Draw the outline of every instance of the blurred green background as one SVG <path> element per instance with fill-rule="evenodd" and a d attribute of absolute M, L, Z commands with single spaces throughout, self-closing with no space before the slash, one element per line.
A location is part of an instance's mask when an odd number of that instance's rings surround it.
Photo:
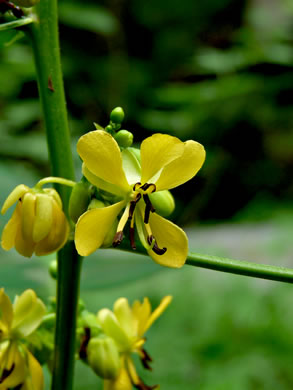
<path fill-rule="evenodd" d="M 147 0 L 103 0 L 59 0 L 60 34 L 64 76 L 76 168 L 79 173 L 80 162 L 75 150 L 75 142 L 81 134 L 93 129 L 93 122 L 107 125 L 109 112 L 116 106 L 122 106 L 126 113 L 125 128 L 133 132 L 137 143 L 153 132 L 165 132 L 185 139 L 196 139 L 207 148 L 207 160 L 199 174 L 187 184 L 174 190 L 177 207 L 171 219 L 187 229 L 191 249 L 200 252 L 293 267 L 292 249 L 293 183 L 292 179 L 293 157 L 293 4 L 291 0 Z M 111 306 L 120 295 L 132 300 L 149 296 L 154 306 L 168 293 L 174 296 L 173 303 L 150 331 L 146 347 L 154 359 L 154 373 L 140 372 L 149 384 L 160 383 L 162 390 L 224 390 L 293 389 L 293 335 L 292 328 L 293 318 L 291 286 L 198 269 L 188 266 L 178 271 L 162 269 L 143 256 L 127 254 L 111 250 L 102 250 L 85 260 L 82 285 L 82 297 L 90 309 L 95 311 L 104 306 Z M 45 136 L 39 104 L 31 47 L 21 33 L 0 32 L 0 150 L 1 204 L 16 184 L 34 185 L 39 178 L 50 174 Z M 54 283 L 48 279 L 47 266 L 52 257 L 24 259 L 13 250 L 7 253 L 1 249 L 0 285 L 5 287 L 11 296 L 30 286 L 44 298 L 54 293 Z M 78 363 L 75 390 L 99 389 L 102 383 L 85 367 Z M 1 230 L 11 213 L 0 220 Z"/>

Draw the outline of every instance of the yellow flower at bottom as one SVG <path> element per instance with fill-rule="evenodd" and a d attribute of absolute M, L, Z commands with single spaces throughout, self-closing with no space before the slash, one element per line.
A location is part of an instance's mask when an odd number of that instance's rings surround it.
<path fill-rule="evenodd" d="M 0 213 L 4 214 L 13 204 L 18 202 L 11 218 L 3 229 L 1 240 L 2 249 L 9 250 L 13 247 L 22 255 L 27 257 L 31 257 L 33 253 L 39 256 L 48 254 L 56 251 L 65 245 L 69 232 L 69 226 L 65 216 L 62 210 L 62 202 L 57 192 L 52 188 L 42 189 L 30 188 L 22 184 L 14 189 L 7 198 Z"/>
<path fill-rule="evenodd" d="M 44 382 L 42 369 L 39 363 L 30 352 L 22 340 L 33 332 L 39 325 L 45 313 L 46 309 L 43 303 L 32 290 L 27 290 L 20 296 L 16 298 L 13 306 L 8 296 L 4 292 L 3 287 L 0 291 L 0 390 L 17 387 L 21 390 L 42 390 L 44 386 Z"/>
<path fill-rule="evenodd" d="M 87 133 L 80 138 L 77 145 L 78 152 L 84 163 L 83 173 L 87 180 L 98 188 L 116 196 L 117 202 L 110 206 L 86 211 L 77 221 L 75 235 L 75 242 L 78 253 L 83 256 L 87 256 L 102 246 L 105 238 L 118 216 L 122 212 L 112 246 L 118 246 L 123 239 L 124 229 L 128 220 L 130 221 L 129 236 L 131 245 L 135 250 L 135 227 L 141 242 L 155 262 L 165 266 L 178 268 L 184 265 L 188 251 L 188 240 L 184 231 L 174 224 L 156 213 L 151 201 L 152 194 L 175 188 L 194 177 L 203 164 L 205 157 L 205 151 L 202 145 L 197 142 L 190 140 L 182 143 L 178 138 L 163 134 L 155 134 L 142 141 L 139 160 L 131 148 L 126 148 L 121 152 L 117 143 L 113 137 L 104 131 L 98 130 Z"/>
<path fill-rule="evenodd" d="M 150 390 L 158 387 L 156 386 L 146 386 L 138 375 L 131 357 L 132 352 L 138 354 L 144 367 L 151 370 L 150 363 L 152 359 L 143 347 L 146 340 L 144 336 L 145 333 L 153 323 L 163 312 L 172 300 L 172 296 L 165 296 L 162 300 L 159 306 L 152 312 L 150 303 L 147 297 L 143 302 L 135 301 L 130 308 L 127 298 L 121 298 L 116 301 L 114 305 L 113 312 L 108 309 L 103 309 L 99 311 L 98 316 L 99 321 L 105 334 L 114 339 L 117 345 L 121 355 L 121 368 L 118 377 L 114 379 L 104 381 L 104 390 L 130 390 L 132 385 L 141 390 Z"/>

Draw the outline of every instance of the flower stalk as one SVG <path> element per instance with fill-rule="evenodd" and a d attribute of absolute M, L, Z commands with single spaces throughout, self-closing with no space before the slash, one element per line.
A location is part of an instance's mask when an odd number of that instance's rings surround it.
<path fill-rule="evenodd" d="M 189 252 L 186 260 L 186 264 L 197 267 L 229 273 L 246 276 L 287 283 L 293 283 L 293 269 L 289 268 L 271 265 L 257 263 L 233 259 L 211 255 Z M 128 242 L 122 242 L 119 249 L 134 252 Z M 142 245 L 138 243 L 136 253 L 147 255 L 147 253 Z"/>
<path fill-rule="evenodd" d="M 50 159 L 52 170 L 52 175 L 73 181 L 75 177 L 71 149 L 61 65 L 58 32 L 57 0 L 43 0 L 35 7 L 36 17 L 36 22 L 26 27 L 25 31 L 31 39 L 36 69 L 40 99 L 43 111 Z M 71 390 L 73 383 L 76 318 L 80 276 L 82 258 L 76 253 L 74 243 L 70 241 L 58 254 L 57 306 L 56 332 L 55 337 L 55 348 L 52 383 L 52 390 Z M 61 197 L 65 210 L 68 210 L 69 197 L 72 189 L 58 184 L 56 187 Z"/>

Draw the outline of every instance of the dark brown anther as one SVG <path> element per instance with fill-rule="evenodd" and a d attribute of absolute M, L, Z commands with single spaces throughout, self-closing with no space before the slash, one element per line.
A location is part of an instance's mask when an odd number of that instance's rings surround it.
<path fill-rule="evenodd" d="M 131 219 L 133 215 L 136 205 L 141 198 L 141 194 L 139 193 L 138 193 L 135 199 L 130 202 L 129 215 L 129 217 L 127 218 Z"/>
<path fill-rule="evenodd" d="M 83 330 L 85 330 L 85 332 L 83 336 L 82 336 L 80 348 L 79 353 L 79 357 L 82 359 L 86 359 L 87 357 L 87 346 L 90 340 L 91 332 L 90 333 L 90 328 L 87 327 Z"/>
<path fill-rule="evenodd" d="M 145 349 L 142 349 L 143 357 L 141 357 L 141 361 L 143 365 L 144 368 L 150 370 L 152 370 L 152 368 L 149 363 L 152 362 L 152 359 Z"/>
<path fill-rule="evenodd" d="M 136 250 L 135 237 L 135 231 L 134 227 L 130 227 L 129 229 L 130 237 L 130 243 L 133 250 Z"/>
<path fill-rule="evenodd" d="M 13 364 L 10 370 L 4 369 L 2 373 L 2 375 L 0 379 L 0 384 L 11 374 L 15 366 L 15 364 Z"/>
<path fill-rule="evenodd" d="M 163 255 L 167 250 L 167 248 L 163 247 L 165 248 L 159 248 L 159 247 L 156 240 L 155 240 L 154 244 L 152 248 L 152 249 L 155 253 L 159 255 Z M 154 237 L 155 236 L 151 235 L 147 237 L 148 244 L 151 245 Z"/>
<path fill-rule="evenodd" d="M 121 244 L 121 243 L 123 239 L 123 231 L 120 231 L 116 233 L 114 237 L 112 245 L 114 246 L 112 247 L 116 247 Z"/>
<path fill-rule="evenodd" d="M 136 189 L 142 185 L 140 184 L 142 183 L 138 182 L 133 186 L 133 191 L 134 191 L 138 190 Z"/>
<path fill-rule="evenodd" d="M 145 191 L 149 188 L 151 184 L 146 183 L 140 187 L 143 191 Z"/>
<path fill-rule="evenodd" d="M 148 196 L 149 195 L 144 194 L 143 197 L 144 200 L 146 205 L 145 209 L 144 222 L 145 224 L 149 223 L 149 220 L 150 212 L 155 212 L 155 209 L 152 204 Z"/>

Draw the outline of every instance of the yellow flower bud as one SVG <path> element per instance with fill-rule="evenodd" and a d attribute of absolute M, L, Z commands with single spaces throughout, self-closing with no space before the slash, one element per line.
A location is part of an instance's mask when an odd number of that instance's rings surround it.
<path fill-rule="evenodd" d="M 1 241 L 2 249 L 9 250 L 13 247 L 21 254 L 27 257 L 31 257 L 34 252 L 37 255 L 45 255 L 56 251 L 65 245 L 69 232 L 69 226 L 65 216 L 62 210 L 62 202 L 57 192 L 53 189 L 31 189 L 23 185 L 19 185 L 13 190 L 4 203 L 1 212 L 3 214 L 17 201 L 17 205 L 11 218 L 3 229 Z"/>
<path fill-rule="evenodd" d="M 89 364 L 92 368 L 96 374 L 103 378 L 108 379 L 114 379 L 118 376 L 120 369 L 120 358 L 117 346 L 115 342 L 112 338 L 108 337 L 95 337 L 91 338 L 87 347 L 87 356 Z"/>

